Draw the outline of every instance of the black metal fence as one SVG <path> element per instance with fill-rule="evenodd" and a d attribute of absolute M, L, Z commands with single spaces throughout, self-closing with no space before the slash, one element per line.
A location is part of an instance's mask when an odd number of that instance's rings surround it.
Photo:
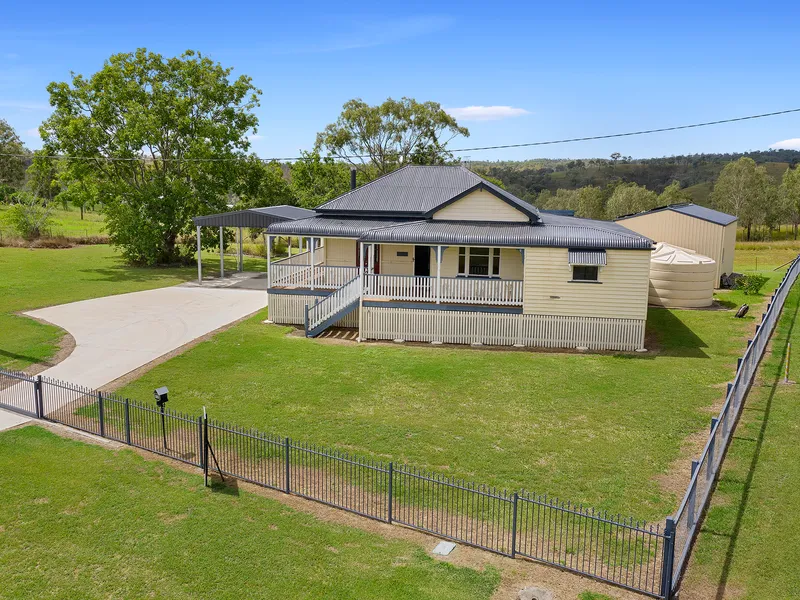
<path fill-rule="evenodd" d="M 699 461 L 693 461 L 692 479 L 678 511 L 663 527 L 526 492 L 511 492 L 427 472 L 411 466 L 375 461 L 214 420 L 155 407 L 50 378 L 0 370 L 0 406 L 30 416 L 46 419 L 169 457 L 203 469 L 207 482 L 210 471 L 323 503 L 373 519 L 401 525 L 512 557 L 524 557 L 655 597 L 669 598 L 676 590 L 741 408 L 789 291 L 800 273 L 799 256 L 774 294 L 753 340 L 749 343 L 719 417 L 712 421 L 711 434 Z"/>
<path fill-rule="evenodd" d="M 213 472 L 316 501 L 383 522 L 394 523 L 504 555 L 529 558 L 658 597 L 663 596 L 669 584 L 662 575 L 672 539 L 657 525 L 650 525 L 524 492 L 510 492 L 428 472 L 411 466 L 372 460 L 199 416 L 186 415 L 43 376 L 30 377 L 22 373 L 0 371 L 0 405 L 23 414 L 55 422 L 203 468 L 206 478 Z"/>

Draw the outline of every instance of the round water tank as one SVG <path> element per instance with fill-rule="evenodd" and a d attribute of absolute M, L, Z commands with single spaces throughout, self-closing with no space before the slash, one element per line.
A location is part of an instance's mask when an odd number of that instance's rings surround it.
<path fill-rule="evenodd" d="M 652 253 L 650 268 L 649 303 L 657 306 L 688 308 L 706 307 L 712 305 L 716 274 L 716 265 L 714 260 L 693 251 L 664 243 L 658 243 Z"/>

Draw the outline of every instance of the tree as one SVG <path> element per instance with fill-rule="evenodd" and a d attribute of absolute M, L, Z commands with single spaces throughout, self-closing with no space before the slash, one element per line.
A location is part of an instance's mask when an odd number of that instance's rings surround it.
<path fill-rule="evenodd" d="M 658 195 L 644 186 L 640 186 L 634 183 L 626 183 L 618 185 L 608 201 L 606 211 L 608 218 L 613 219 L 623 215 L 636 213 L 649 210 L 658 206 Z"/>
<path fill-rule="evenodd" d="M 443 164 L 453 160 L 453 156 L 446 148 L 448 142 L 458 135 L 469 136 L 469 130 L 457 124 L 456 119 L 443 110 L 439 104 L 434 102 L 421 102 L 405 97 L 398 101 L 390 98 L 380 105 L 371 106 L 360 99 L 354 99 L 345 103 L 342 112 L 336 122 L 328 125 L 316 138 L 315 152 L 326 150 L 329 155 L 363 169 L 373 168 L 377 177 L 406 164 Z"/>
<path fill-rule="evenodd" d="M 606 211 L 605 206 L 607 197 L 601 188 L 594 186 L 586 186 L 578 190 L 578 206 L 576 212 L 576 216 L 592 219 L 603 219 Z"/>
<path fill-rule="evenodd" d="M 763 166 L 757 166 L 753 158 L 743 157 L 736 161 L 728 163 L 722 170 L 714 186 L 711 196 L 714 206 L 719 210 L 736 215 L 739 219 L 739 224 L 747 229 L 747 239 L 750 240 L 753 225 L 762 222 L 766 207 L 769 179 L 766 170 Z"/>
<path fill-rule="evenodd" d="M 236 187 L 240 173 L 239 162 L 250 145 L 246 135 L 258 125 L 254 113 L 260 92 L 245 75 L 232 80 L 230 70 L 192 50 L 172 59 L 139 48 L 135 53 L 115 54 L 89 79 L 74 74 L 71 82 L 51 83 L 48 88 L 54 112 L 39 129 L 49 154 L 58 153 L 77 158 L 64 161 L 73 180 L 80 173 L 92 176 L 97 185 L 97 197 L 102 203 L 111 242 L 121 247 L 124 256 L 135 264 L 170 263 L 194 255 L 191 244 L 180 247 L 181 238 L 191 239 L 191 216 L 224 211 L 227 207 L 227 193 Z"/>
<path fill-rule="evenodd" d="M 45 205 L 43 201 L 27 191 L 21 191 L 16 194 L 14 203 L 7 212 L 6 218 L 13 229 L 26 240 L 38 239 L 51 222 L 52 207 Z"/>
<path fill-rule="evenodd" d="M 680 183 L 676 180 L 666 187 L 658 197 L 658 205 L 663 206 L 684 203 L 692 201 L 692 197 L 681 188 Z"/>
<path fill-rule="evenodd" d="M 800 166 L 788 169 L 784 172 L 779 192 L 780 196 L 783 200 L 787 209 L 788 216 L 793 226 L 795 240 L 798 236 L 798 226 L 800 223 Z"/>
<path fill-rule="evenodd" d="M 315 151 L 302 153 L 302 159 L 292 163 L 290 170 L 291 178 L 290 184 L 299 205 L 306 208 L 314 208 L 325 202 L 346 192 L 350 189 L 350 180 L 349 169 L 346 164 L 336 161 L 330 157 L 321 157 L 319 153 Z M 357 178 L 363 180 L 364 174 L 358 173 Z"/>
<path fill-rule="evenodd" d="M 27 155 L 28 151 L 11 125 L 5 119 L 0 119 L 0 186 L 14 190 L 21 189 L 24 183 L 26 166 L 28 161 L 27 156 L 12 156 L 16 155 Z M 5 192 L 10 194 L 9 189 Z"/>
<path fill-rule="evenodd" d="M 295 195 L 291 189 L 288 181 L 284 178 L 283 171 L 279 163 L 273 161 L 266 163 L 254 156 L 250 156 L 247 160 L 240 162 L 240 174 L 235 189 L 240 201 L 240 205 L 247 208 L 282 205 L 293 205 L 297 203 Z"/>
<path fill-rule="evenodd" d="M 36 196 L 48 204 L 60 193 L 61 189 L 60 172 L 62 168 L 59 160 L 54 160 L 47 157 L 45 150 L 38 150 L 33 153 L 32 161 L 27 170 L 27 188 Z"/>

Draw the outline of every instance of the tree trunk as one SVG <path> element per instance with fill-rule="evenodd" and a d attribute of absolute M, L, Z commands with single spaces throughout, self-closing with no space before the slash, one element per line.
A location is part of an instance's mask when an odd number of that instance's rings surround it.
<path fill-rule="evenodd" d="M 81 215 L 80 217 L 82 221 L 84 218 L 84 207 L 81 203 L 80 207 L 80 211 Z"/>
<path fill-rule="evenodd" d="M 748 224 L 747 229 L 747 241 L 750 241 L 751 237 L 751 229 L 752 225 L 750 224 Z"/>

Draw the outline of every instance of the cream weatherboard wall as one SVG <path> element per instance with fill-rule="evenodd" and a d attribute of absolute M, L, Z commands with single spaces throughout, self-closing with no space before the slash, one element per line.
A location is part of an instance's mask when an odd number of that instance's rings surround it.
<path fill-rule="evenodd" d="M 336 238 L 325 238 L 324 242 L 325 254 L 325 264 L 329 266 L 357 266 L 357 261 L 356 240 L 352 239 Z"/>
<path fill-rule="evenodd" d="M 440 220 L 463 221 L 528 222 L 529 217 L 492 193 L 484 190 L 477 190 L 452 203 L 433 214 L 433 219 Z"/>
<path fill-rule="evenodd" d="M 384 275 L 403 275 L 407 276 L 414 275 L 414 246 L 408 245 L 400 245 L 382 244 L 380 247 L 380 273 Z"/>
<path fill-rule="evenodd" d="M 599 268 L 598 283 L 572 282 L 572 268 L 569 264 L 567 248 L 529 248 L 525 250 L 523 314 L 594 317 L 645 320 L 647 315 L 650 261 L 650 250 L 607 250 L 607 265 Z"/>
<path fill-rule="evenodd" d="M 663 210 L 656 212 L 619 220 L 618 223 L 657 242 L 664 242 L 691 250 L 714 259 L 717 264 L 716 279 L 718 283 L 721 274 L 733 272 L 737 221 L 724 227 L 714 223 L 679 213 L 672 210 Z"/>
<path fill-rule="evenodd" d="M 519 249 L 513 248 L 500 248 L 500 279 L 523 280 L 523 267 L 522 254 Z M 459 246 L 450 246 L 444 251 L 442 260 L 441 273 L 441 277 L 458 277 L 458 268 Z M 430 271 L 432 276 L 436 276 L 436 262 L 435 251 L 432 247 Z"/>

